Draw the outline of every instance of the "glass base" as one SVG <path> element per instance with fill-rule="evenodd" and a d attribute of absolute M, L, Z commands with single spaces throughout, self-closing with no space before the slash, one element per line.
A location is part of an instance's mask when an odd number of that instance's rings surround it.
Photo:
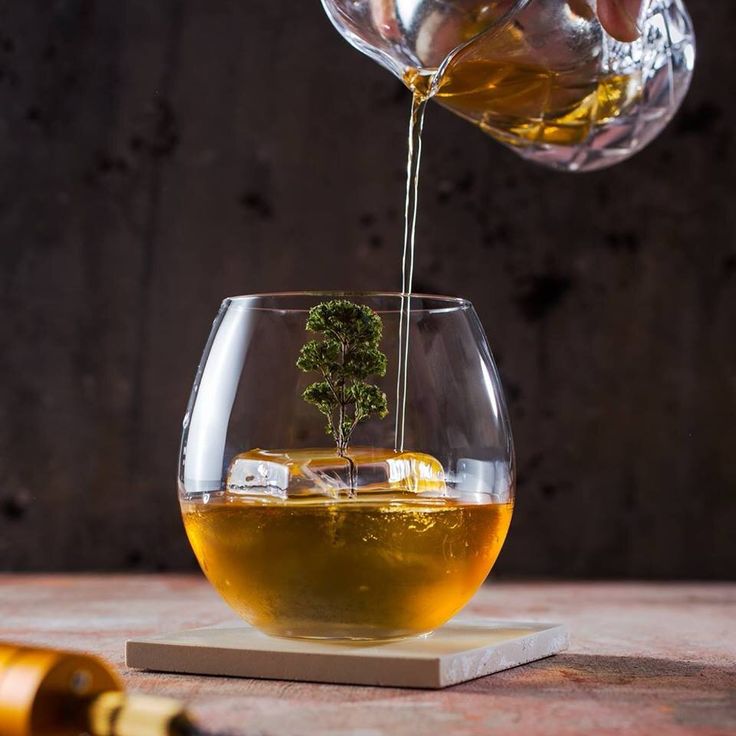
<path fill-rule="evenodd" d="M 362 627 L 335 624 L 326 626 L 320 624 L 314 625 L 302 625 L 292 626 L 282 626 L 271 628 L 255 627 L 264 634 L 277 638 L 329 642 L 358 645 L 362 644 L 383 643 L 414 638 L 425 638 L 431 635 L 432 631 L 422 631 L 391 629 L 386 629 L 368 626 Z"/>

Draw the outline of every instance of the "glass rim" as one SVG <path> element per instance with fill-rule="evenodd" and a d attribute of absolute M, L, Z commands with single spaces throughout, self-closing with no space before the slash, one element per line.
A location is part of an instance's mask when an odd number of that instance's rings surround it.
<path fill-rule="evenodd" d="M 306 306 L 268 305 L 258 304 L 258 300 L 284 300 L 314 297 L 328 299 L 344 298 L 369 299 L 397 299 L 397 308 L 373 308 L 379 314 L 401 313 L 405 299 L 411 299 L 410 307 L 411 313 L 430 313 L 460 311 L 474 308 L 466 298 L 413 292 L 411 294 L 398 292 L 346 290 L 307 290 L 298 291 L 265 292 L 230 296 L 225 298 L 222 303 L 223 308 L 235 307 L 248 310 L 278 313 L 307 313 L 314 304 Z M 428 305 L 414 305 L 414 299 L 428 302 Z"/>

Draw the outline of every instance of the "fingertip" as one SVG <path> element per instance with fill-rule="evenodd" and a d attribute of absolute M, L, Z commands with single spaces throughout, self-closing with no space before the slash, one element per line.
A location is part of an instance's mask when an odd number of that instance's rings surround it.
<path fill-rule="evenodd" d="M 611 36 L 622 42 L 629 43 L 638 39 L 641 34 L 637 22 L 641 4 L 640 0 L 599 0 L 598 7 L 598 15 L 602 26 Z"/>

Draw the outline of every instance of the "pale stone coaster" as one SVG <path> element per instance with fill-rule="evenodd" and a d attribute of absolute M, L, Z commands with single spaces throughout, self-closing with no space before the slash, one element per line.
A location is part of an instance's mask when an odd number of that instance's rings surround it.
<path fill-rule="evenodd" d="M 424 688 L 443 688 L 550 656 L 565 649 L 569 642 L 568 632 L 562 624 L 503 622 L 458 617 L 426 637 L 380 643 L 360 642 L 352 643 L 271 638 L 244 624 L 229 624 L 128 641 L 126 647 L 126 663 L 129 667 L 164 672 L 332 683 Z"/>

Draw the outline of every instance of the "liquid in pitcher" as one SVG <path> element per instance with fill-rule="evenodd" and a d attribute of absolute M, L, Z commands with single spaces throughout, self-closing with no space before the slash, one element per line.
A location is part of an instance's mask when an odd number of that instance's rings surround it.
<path fill-rule="evenodd" d="M 479 126 L 485 132 L 504 143 L 514 146 L 527 146 L 533 144 L 550 144 L 562 146 L 576 146 L 587 140 L 595 128 L 626 114 L 641 97 L 641 71 L 630 74 L 600 74 L 596 59 L 586 58 L 568 68 L 555 69 L 530 61 L 531 55 L 515 54 L 508 49 L 523 48 L 523 38 L 512 24 L 498 33 L 480 36 L 458 51 L 435 76 L 410 69 L 404 76 L 405 84 L 422 96 L 432 96 L 437 102 Z"/>

